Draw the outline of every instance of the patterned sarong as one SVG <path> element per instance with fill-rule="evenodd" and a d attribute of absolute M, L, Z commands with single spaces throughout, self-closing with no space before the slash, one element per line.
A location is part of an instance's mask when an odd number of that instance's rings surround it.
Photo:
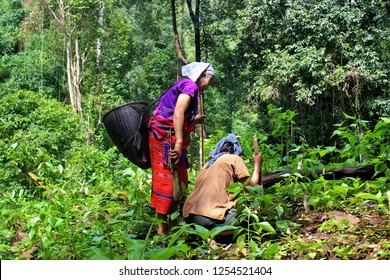
<path fill-rule="evenodd" d="M 173 178 L 171 170 L 166 166 L 164 166 L 163 161 L 164 141 L 162 140 L 160 141 L 155 138 L 153 133 L 150 133 L 149 140 L 151 160 L 152 176 L 152 187 L 151 202 L 151 206 L 156 209 L 156 212 L 162 214 L 166 214 L 170 213 L 171 208 L 174 203 L 173 196 Z M 177 168 L 180 184 L 184 183 L 186 187 L 188 185 L 188 174 L 186 168 Z"/>

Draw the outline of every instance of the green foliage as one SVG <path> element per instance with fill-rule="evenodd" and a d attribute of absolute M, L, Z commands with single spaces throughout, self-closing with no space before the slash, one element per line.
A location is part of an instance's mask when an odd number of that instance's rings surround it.
<path fill-rule="evenodd" d="M 359 8 L 350 6 L 349 1 L 246 1 L 246 15 L 243 20 L 241 41 L 239 45 L 242 52 L 241 59 L 248 65 L 243 72 L 246 78 L 251 77 L 249 100 L 263 100 L 274 103 L 285 109 L 290 108 L 297 111 L 299 122 L 303 135 L 309 144 L 321 143 L 330 144 L 327 140 L 333 129 L 331 125 L 343 117 L 342 112 L 359 117 L 370 113 L 384 112 L 387 107 L 388 91 L 384 84 L 388 84 L 388 59 L 383 56 L 390 46 L 384 41 L 387 35 L 381 38 L 377 37 L 380 33 L 388 34 L 388 3 L 381 1 L 360 1 Z M 312 124 L 319 124 L 320 133 L 318 133 L 318 127 Z M 259 103 L 260 111 L 263 104 Z M 371 111 L 376 106 L 376 112 Z"/>
<path fill-rule="evenodd" d="M 1 133 L 0 137 L 1 145 L 1 184 L 6 187 L 14 187 L 27 185 L 31 183 L 27 175 L 30 171 L 37 175 L 50 174 L 50 177 L 59 175 L 59 171 L 53 168 L 61 165 L 62 160 L 66 153 L 73 147 L 82 143 L 83 139 L 81 132 L 80 120 L 70 112 L 69 107 L 63 107 L 61 104 L 54 100 L 47 99 L 40 95 L 30 91 L 19 91 L 3 96 L 0 100 L 1 104 L 0 109 L 1 115 L 3 116 L 0 122 Z"/>
<path fill-rule="evenodd" d="M 387 117 L 388 107 L 388 64 L 389 44 L 384 38 L 388 38 L 388 2 L 363 0 L 358 7 L 352 7 L 346 1 L 244 1 L 240 4 L 230 1 L 201 2 L 202 60 L 212 62 L 216 69 L 217 77 L 215 85 L 205 94 L 208 134 L 214 134 L 217 130 L 234 131 L 250 120 L 250 129 L 255 131 L 267 129 L 269 119 L 267 108 L 270 103 L 285 112 L 291 111 L 296 113 L 296 122 L 305 143 L 330 145 L 329 140 L 334 124 L 344 120 L 343 112 L 361 118 L 366 115 L 375 120 L 380 116 Z M 172 36 L 170 4 L 159 1 L 106 1 L 71 1 L 65 8 L 67 27 L 74 26 L 73 39 L 78 36 L 80 40 L 79 51 L 83 54 L 81 91 L 83 96 L 83 110 L 88 121 L 92 140 L 107 142 L 101 134 L 101 120 L 102 114 L 117 105 L 134 100 L 150 101 L 166 89 L 177 77 L 179 66 L 176 59 L 175 45 Z M 59 7 L 56 1 L 43 2 L 32 1 L 25 10 L 18 1 L 2 1 L 4 30 L 1 34 L 21 46 L 10 56 L 0 55 L 0 88 L 7 92 L 13 89 L 32 90 L 68 103 L 65 51 L 67 37 L 52 14 Z M 184 53 L 191 61 L 193 46 L 192 23 L 185 3 L 177 3 L 178 27 Z M 103 39 L 103 65 L 97 65 L 94 44 L 97 38 Z M 101 2 L 105 4 L 103 26 L 97 21 Z M 16 36 L 21 29 L 24 33 L 21 41 Z"/>
<path fill-rule="evenodd" d="M 243 148 L 246 165 L 252 170 L 252 139 L 256 134 L 264 161 L 262 174 L 283 169 L 291 170 L 284 180 L 267 189 L 258 184 L 241 194 L 242 185 L 231 185 L 230 191 L 235 192 L 242 226 L 208 230 L 197 225 L 178 223 L 167 236 L 155 236 L 155 226 L 160 222 L 149 205 L 151 174 L 132 165 L 113 147 L 100 121 L 104 113 L 115 106 L 134 100 L 152 101 L 177 78 L 179 66 L 172 34 L 170 5 L 168 1 L 68 1 L 65 10 L 67 27 L 74 28 L 73 39 L 79 36 L 82 56 L 82 88 L 84 119 L 76 117 L 68 106 L 66 67 L 66 35 L 53 15 L 59 6 L 57 1 L 17 1 L 5 0 L 0 2 L 0 214 L 0 259 L 275 259 L 340 259 L 389 258 L 390 243 L 385 239 L 388 229 L 389 140 L 389 1 L 360 0 L 357 8 L 346 1 L 297 1 L 289 0 L 201 1 L 202 60 L 212 62 L 216 70 L 216 83 L 205 94 L 206 127 L 208 136 L 205 143 L 206 158 L 217 142 L 228 133 L 236 133 Z M 349 178 L 328 180 L 312 171 L 316 168 L 374 164 L 377 178 L 371 181 Z M 179 38 L 188 59 L 193 60 L 193 27 L 184 1 L 177 4 Z M 232 250 L 210 249 L 209 239 L 229 229 L 234 231 Z M 103 60 L 101 66 L 96 63 L 95 43 L 98 38 L 103 41 Z M 335 210 L 359 217 L 360 223 L 356 226 L 353 220 L 338 219 Z M 103 26 L 97 21 L 102 2 L 105 6 Z M 172 223 L 180 220 L 180 212 L 176 210 L 170 217 Z M 197 169 L 190 170 L 190 182 L 194 181 Z M 192 158 L 197 159 L 197 152 L 194 148 Z"/>
<path fill-rule="evenodd" d="M 260 185 L 247 188 L 247 192 L 241 193 L 242 186 L 238 184 L 232 185 L 228 190 L 236 194 L 241 226 L 217 228 L 210 231 L 197 225 L 182 223 L 178 225 L 166 236 L 154 236 L 157 221 L 147 203 L 150 192 L 150 174 L 130 164 L 113 149 L 102 151 L 92 147 L 72 147 L 64 154 L 60 165 L 44 164 L 40 167 L 53 172 L 39 173 L 44 182 L 43 186 L 36 185 L 37 192 L 33 192 L 26 188 L 1 188 L 0 206 L 2 215 L 0 236 L 3 259 L 127 259 L 217 259 L 224 250 L 209 250 L 209 239 L 216 238 L 223 231 L 232 229 L 235 233 L 234 250 L 224 253 L 227 258 L 267 259 L 304 258 L 314 259 L 326 258 L 325 241 L 311 242 L 300 237 L 303 224 L 313 220 L 309 215 L 321 211 L 325 213 L 338 209 L 349 209 L 353 215 L 359 213 L 356 207 L 363 211 L 365 205 L 374 205 L 376 211 L 384 212 L 388 211 L 386 191 L 389 177 L 383 177 L 379 180 L 368 182 L 357 179 L 346 178 L 340 181 L 327 181 L 321 176 L 312 182 L 299 173 L 294 173 L 281 182 L 266 190 Z M 317 226 L 318 232 L 334 231 L 343 234 L 355 234 L 347 221 L 335 221 L 328 219 Z M 340 259 L 359 258 L 351 244 L 345 243 L 339 248 L 334 247 L 330 254 Z M 36 116 L 27 109 L 35 104 L 24 102 L 24 106 L 19 107 L 19 118 L 14 117 L 21 128 L 29 118 L 22 119 L 21 115 Z M 305 156 L 314 159 L 320 155 L 328 155 L 336 149 L 313 149 L 305 145 Z M 384 119 L 375 126 L 375 138 L 387 135 L 388 120 Z M 244 148 L 250 145 L 251 138 L 243 134 Z M 305 198 L 310 212 L 301 212 Z M 371 234 L 367 232 L 371 241 L 376 242 Z M 173 213 L 171 219 L 176 219 L 178 213 Z M 342 131 L 349 128 L 340 126 L 338 130 Z M 268 147 L 277 150 L 276 146 L 268 144 Z M 218 140 L 211 137 L 209 144 Z M 386 249 L 387 242 L 379 245 Z M 303 147 L 293 152 L 302 152 Z M 381 253 L 381 258 L 386 257 L 386 253 Z M 342 242 L 334 238 L 332 242 Z M 9 134 L 12 129 L 6 128 Z M 17 235 L 18 239 L 11 241 Z"/>
<path fill-rule="evenodd" d="M 390 140 L 389 129 L 389 118 L 381 118 L 379 122 L 375 126 L 373 130 L 370 130 L 366 122 L 362 120 L 346 115 L 347 119 L 351 120 L 351 124 L 346 127 L 343 123 L 335 125 L 337 128 L 333 133 L 332 137 L 338 136 L 343 141 L 337 141 L 343 145 L 339 149 L 340 155 L 340 159 L 345 161 L 347 165 L 353 165 L 357 163 L 363 163 L 368 160 L 370 160 L 377 164 L 380 163 L 384 164 L 390 159 L 388 145 L 384 144 Z"/>
<path fill-rule="evenodd" d="M 0 2 L 0 56 L 8 55 L 12 55 L 16 50 L 18 46 L 19 42 L 18 37 L 19 29 L 19 25 L 23 19 L 25 15 L 25 10 L 21 5 L 20 1 L 14 0 L 4 0 Z M 0 71 L 0 82 L 1 80 L 1 76 L 4 75 L 4 70 L 1 66 Z"/>
<path fill-rule="evenodd" d="M 41 51 L 35 49 L 27 52 L 23 52 L 12 56 L 7 56 L 0 58 L 0 60 L 3 66 L 8 69 L 5 83 L 0 85 L 0 87 L 5 93 L 10 93 L 16 90 L 25 90 L 39 92 L 49 98 L 54 98 L 63 99 L 61 88 L 59 84 L 60 82 L 58 73 L 61 73 L 61 69 L 62 65 L 58 64 L 61 62 L 61 58 L 57 57 L 51 57 Z"/>

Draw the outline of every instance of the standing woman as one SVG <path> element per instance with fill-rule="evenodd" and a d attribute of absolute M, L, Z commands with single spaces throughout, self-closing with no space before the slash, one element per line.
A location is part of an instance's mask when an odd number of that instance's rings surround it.
<path fill-rule="evenodd" d="M 187 148 L 190 142 L 190 134 L 194 129 L 196 124 L 204 120 L 205 116 L 198 114 L 198 101 L 202 92 L 207 89 L 214 79 L 214 70 L 212 64 L 199 62 L 194 62 L 182 67 L 182 74 L 184 77 L 178 80 L 161 98 L 156 108 L 150 121 L 150 134 L 149 139 L 151 160 L 152 176 L 152 186 L 151 205 L 156 211 L 158 215 L 164 222 L 158 225 L 157 233 L 160 235 L 167 232 L 168 228 L 167 221 L 167 215 L 171 213 L 171 209 L 174 204 L 174 184 L 179 187 L 183 184 L 188 187 L 188 167 Z"/>

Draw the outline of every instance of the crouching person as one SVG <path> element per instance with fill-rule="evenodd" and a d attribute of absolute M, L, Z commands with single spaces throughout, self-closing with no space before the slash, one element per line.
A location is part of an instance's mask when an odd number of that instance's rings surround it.
<path fill-rule="evenodd" d="M 196 178 L 194 191 L 187 197 L 183 207 L 183 217 L 190 223 L 196 223 L 208 229 L 230 225 L 238 225 L 237 215 L 233 195 L 226 190 L 227 187 L 236 182 L 240 182 L 247 185 L 253 186 L 259 183 L 261 174 L 261 167 L 263 160 L 261 153 L 253 156 L 254 166 L 254 170 L 250 180 L 248 181 L 250 175 L 248 169 L 240 155 L 242 154 L 242 150 L 234 134 L 229 134 L 227 137 L 221 140 L 210 154 L 212 158 L 201 170 Z"/>

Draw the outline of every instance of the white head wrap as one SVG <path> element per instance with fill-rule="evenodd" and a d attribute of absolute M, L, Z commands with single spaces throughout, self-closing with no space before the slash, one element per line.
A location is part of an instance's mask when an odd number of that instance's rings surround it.
<path fill-rule="evenodd" d="M 193 62 L 181 67 L 182 68 L 182 76 L 186 76 L 192 80 L 192 81 L 196 82 L 202 73 L 206 70 L 206 74 L 209 75 L 213 75 L 214 77 L 214 69 L 212 65 L 213 64 L 201 62 Z"/>

